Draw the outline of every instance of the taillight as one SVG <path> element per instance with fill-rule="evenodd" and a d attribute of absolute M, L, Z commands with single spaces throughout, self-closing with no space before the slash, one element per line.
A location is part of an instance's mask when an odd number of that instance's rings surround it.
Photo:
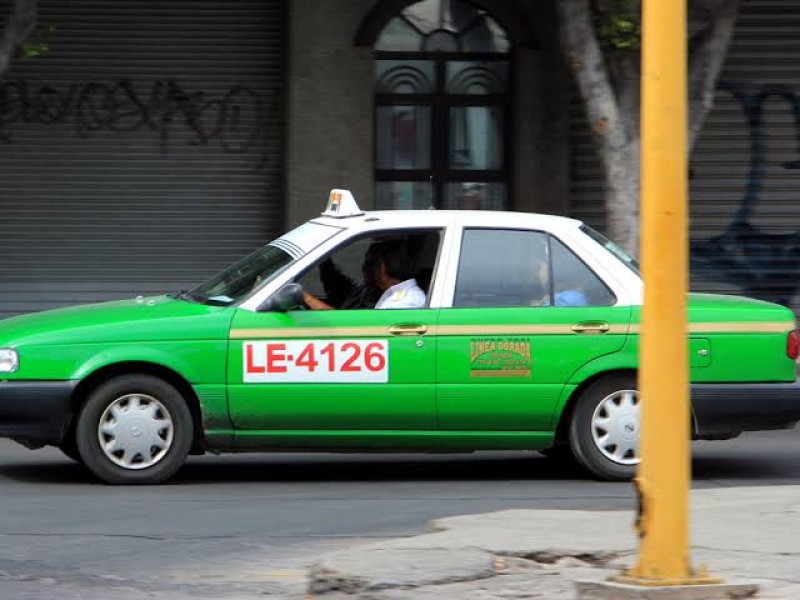
<path fill-rule="evenodd" d="M 793 330 L 788 333 L 786 350 L 787 356 L 793 360 L 797 360 L 800 355 L 800 335 L 797 330 Z"/>

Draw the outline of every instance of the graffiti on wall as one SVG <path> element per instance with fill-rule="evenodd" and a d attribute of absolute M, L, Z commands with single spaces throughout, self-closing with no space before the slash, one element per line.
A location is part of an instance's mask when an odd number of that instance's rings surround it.
<path fill-rule="evenodd" d="M 754 214 L 766 183 L 767 133 L 765 119 L 765 105 L 768 100 L 783 100 L 792 116 L 797 156 L 800 157 L 800 93 L 791 86 L 783 84 L 753 84 L 737 82 L 721 82 L 718 87 L 738 102 L 746 124 L 749 146 L 749 168 L 745 189 L 738 208 L 732 216 L 731 220 L 720 234 L 707 239 L 695 239 L 691 241 L 691 259 L 693 272 L 709 275 L 715 279 L 739 287 L 745 295 L 783 304 L 788 306 L 800 289 L 800 229 L 790 233 L 771 233 L 753 224 Z M 788 170 L 800 169 L 800 159 L 782 162 L 782 168 Z"/>
<path fill-rule="evenodd" d="M 144 84 L 122 79 L 111 83 L 95 82 L 77 83 L 61 88 L 23 80 L 13 80 L 0 83 L 0 141 L 10 143 L 15 140 L 9 129 L 19 123 L 49 125 L 70 125 L 77 136 L 84 137 L 103 131 L 122 133 L 146 129 L 158 136 L 162 151 L 166 152 L 177 137 L 180 127 L 190 132 L 187 143 L 193 145 L 217 144 L 225 153 L 243 153 L 262 148 L 270 121 L 271 113 L 278 108 L 274 97 L 264 97 L 250 87 L 234 85 L 215 98 L 204 91 L 189 91 L 174 80 L 159 80 Z"/>

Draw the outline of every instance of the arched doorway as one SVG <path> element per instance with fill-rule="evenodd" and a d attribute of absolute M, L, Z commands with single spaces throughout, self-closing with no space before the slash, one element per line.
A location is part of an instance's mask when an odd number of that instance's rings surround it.
<path fill-rule="evenodd" d="M 387 22 L 375 41 L 375 175 L 377 208 L 475 208 L 501 210 L 510 205 L 509 192 L 509 132 L 511 72 L 510 57 L 511 44 L 504 28 L 485 10 L 465 0 L 424 0 L 407 6 Z"/>

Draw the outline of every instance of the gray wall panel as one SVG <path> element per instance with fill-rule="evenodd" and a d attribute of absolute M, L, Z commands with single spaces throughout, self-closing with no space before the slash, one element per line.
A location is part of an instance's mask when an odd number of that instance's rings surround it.
<path fill-rule="evenodd" d="M 41 0 L 40 24 L 56 26 L 49 53 L 36 59 L 16 60 L 3 85 L 0 100 L 0 154 L 0 316 L 74 303 L 154 293 L 192 286 L 277 233 L 283 226 L 284 1 L 278 0 L 197 0 L 141 1 Z"/>

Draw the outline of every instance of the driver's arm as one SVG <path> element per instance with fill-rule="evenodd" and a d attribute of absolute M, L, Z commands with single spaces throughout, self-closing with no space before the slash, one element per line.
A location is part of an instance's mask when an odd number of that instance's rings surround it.
<path fill-rule="evenodd" d="M 334 307 L 328 304 L 309 293 L 304 291 L 303 294 L 303 300 L 306 305 L 310 308 L 314 310 L 334 310 Z"/>
<path fill-rule="evenodd" d="M 339 267 L 329 257 L 320 263 L 319 268 L 320 278 L 327 297 L 332 302 L 334 306 L 340 306 L 356 287 L 356 283 L 341 271 Z"/>

